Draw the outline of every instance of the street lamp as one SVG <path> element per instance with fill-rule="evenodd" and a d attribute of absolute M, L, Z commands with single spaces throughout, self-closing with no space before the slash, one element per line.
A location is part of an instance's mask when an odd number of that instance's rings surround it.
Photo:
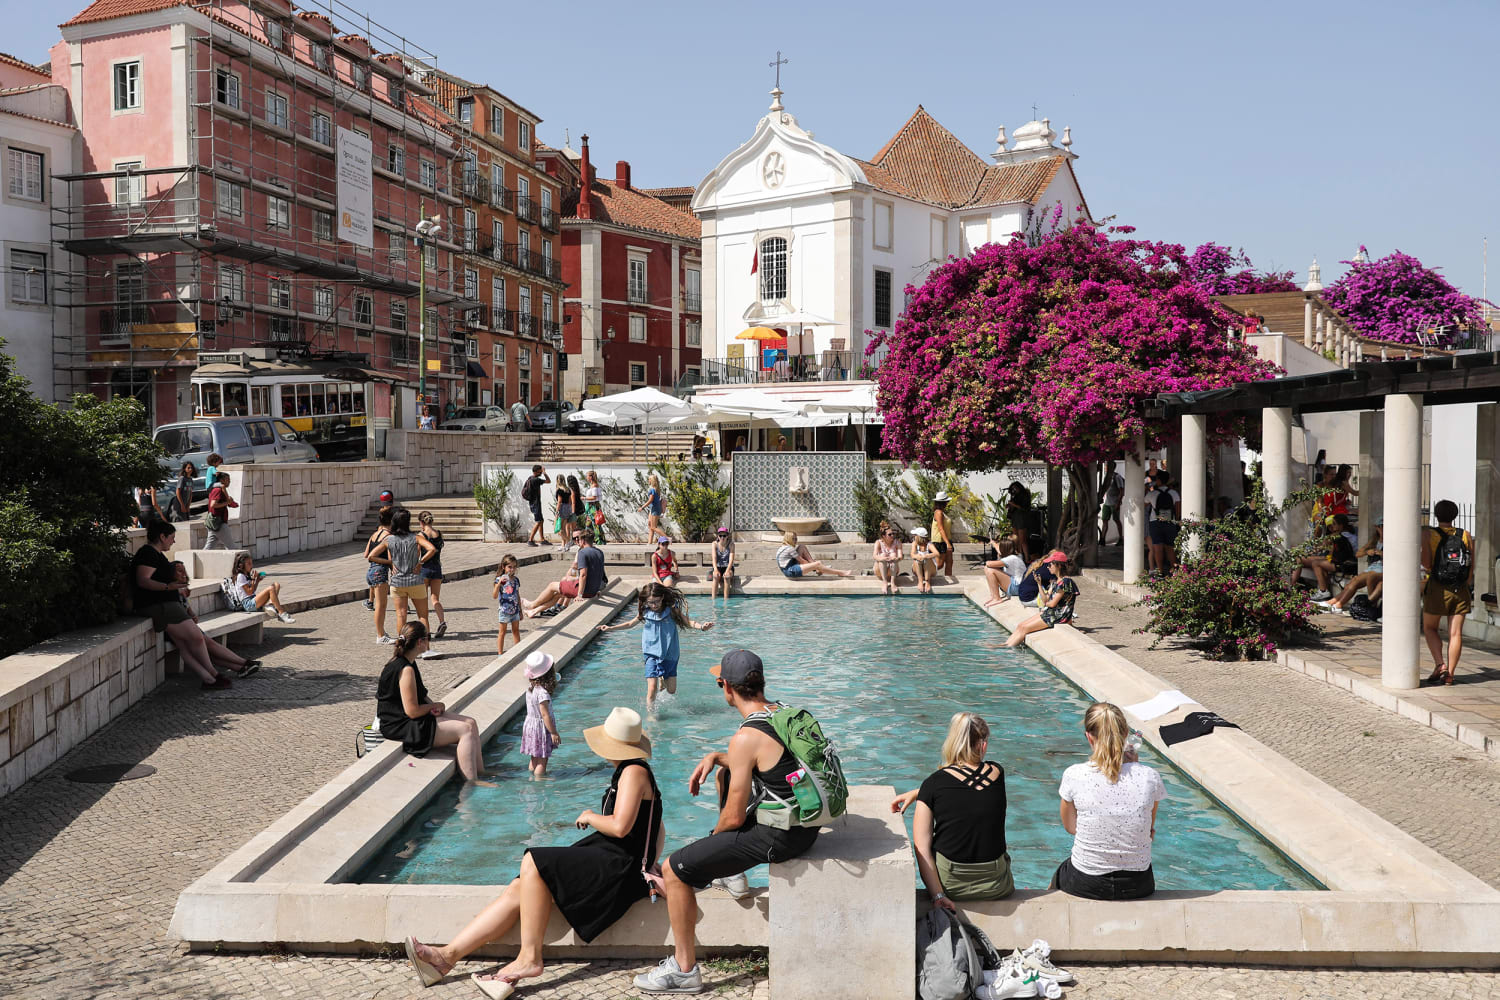
<path fill-rule="evenodd" d="M 415 240 L 419 256 L 419 405 L 426 402 L 425 383 L 426 368 L 425 361 L 425 285 L 426 258 L 425 251 L 426 241 L 430 238 L 435 238 L 442 232 L 441 215 L 435 215 L 419 222 L 415 228 Z"/>

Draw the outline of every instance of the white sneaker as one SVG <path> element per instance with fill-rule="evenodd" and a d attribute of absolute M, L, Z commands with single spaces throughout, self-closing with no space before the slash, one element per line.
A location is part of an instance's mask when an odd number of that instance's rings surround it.
<path fill-rule="evenodd" d="M 1315 603 L 1330 600 L 1333 595 L 1330 591 L 1324 590 L 1317 590 L 1311 596 L 1311 600 Z"/>
<path fill-rule="evenodd" d="M 979 1000 L 1009 1000 L 1009 998 L 1029 998 L 1039 996 L 1041 980 L 1035 973 L 1023 973 L 1011 965 L 1007 965 L 998 970 L 986 970 L 984 984 L 977 987 L 974 993 Z"/>
<path fill-rule="evenodd" d="M 283 623 L 289 624 L 294 623 L 296 619 L 288 613 L 282 612 L 279 616 L 279 620 Z"/>
<path fill-rule="evenodd" d="M 396 643 L 394 639 L 386 634 L 382 634 L 374 641 L 378 644 L 388 645 Z"/>
<path fill-rule="evenodd" d="M 1012 956 L 1014 958 L 1018 957 L 1018 967 L 1025 973 L 1034 972 L 1043 978 L 1058 983 L 1072 983 L 1075 977 L 1068 971 L 1055 966 L 1050 961 L 1050 948 L 1045 941 L 1036 940 L 1027 949 Z"/>
<path fill-rule="evenodd" d="M 711 886 L 723 889 L 733 898 L 737 900 L 745 897 L 751 892 L 747 876 L 743 873 L 713 880 Z"/>
<path fill-rule="evenodd" d="M 658 994 L 684 994 L 701 993 L 705 990 L 700 969 L 697 965 L 685 972 L 681 970 L 673 955 L 662 960 L 652 971 L 634 977 L 634 985 L 640 992 Z"/>
<path fill-rule="evenodd" d="M 435 649 L 430 647 L 421 654 L 419 658 L 426 659 L 431 659 L 440 657 L 440 653 Z"/>

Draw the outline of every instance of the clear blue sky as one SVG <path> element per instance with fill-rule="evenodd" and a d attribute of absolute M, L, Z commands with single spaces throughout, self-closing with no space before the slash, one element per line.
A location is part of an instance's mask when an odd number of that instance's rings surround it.
<path fill-rule="evenodd" d="M 1500 39 L 1500 2 L 1411 2 L 1111 3 L 744 3 L 481 3 L 474 0 L 356 0 L 352 6 L 438 56 L 441 67 L 504 91 L 544 119 L 539 136 L 551 144 L 587 131 L 602 173 L 628 158 L 640 186 L 693 184 L 748 135 L 767 106 L 776 49 L 791 59 L 782 72 L 787 107 L 822 140 L 851 155 L 869 157 L 920 103 L 981 155 L 989 154 L 998 124 L 1012 131 L 1030 118 L 1033 101 L 1057 129 L 1072 126 L 1080 181 L 1094 214 L 1135 225 L 1142 236 L 1194 245 L 1210 240 L 1245 249 L 1260 268 L 1296 269 L 1300 280 L 1315 253 L 1329 281 L 1361 242 L 1377 257 L 1398 247 L 1437 267 L 1472 295 L 1480 292 L 1482 237 L 1491 236 L 1496 266 L 1490 297 L 1500 301 L 1500 122 L 1494 61 Z M 82 0 L 61 5 L 12 13 L 3 47 L 38 60 Z M 348 18 L 334 18 L 342 30 L 364 30 Z"/>

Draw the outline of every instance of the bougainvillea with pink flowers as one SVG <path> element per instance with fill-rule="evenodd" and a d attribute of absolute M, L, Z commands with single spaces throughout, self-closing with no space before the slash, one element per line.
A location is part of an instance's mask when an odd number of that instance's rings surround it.
<path fill-rule="evenodd" d="M 1068 468 L 1073 500 L 1063 522 L 1071 528 L 1071 550 L 1090 559 L 1095 545 L 1097 477 L 1090 464 L 1118 458 L 1140 433 L 1153 450 L 1178 435 L 1175 422 L 1146 420 L 1143 403 L 1159 393 L 1208 389 L 1274 376 L 1277 370 L 1228 333 L 1233 319 L 1195 279 L 1182 246 L 1126 238 L 1084 224 L 1026 239 L 990 244 L 935 269 L 888 336 L 873 335 L 869 350 L 886 349 L 876 376 L 886 449 L 901 460 L 935 469 L 984 470 L 1023 460 L 1042 460 Z M 1223 417 L 1210 426 L 1215 437 L 1238 435 L 1243 429 L 1234 418 Z"/>
<path fill-rule="evenodd" d="M 1376 261 L 1344 261 L 1351 269 L 1324 291 L 1323 296 L 1358 333 L 1370 339 L 1407 344 L 1420 343 L 1419 338 L 1435 337 L 1436 344 L 1451 343 L 1462 330 L 1482 327 L 1481 300 L 1462 293 L 1433 268 L 1398 250 Z"/>
<path fill-rule="evenodd" d="M 1293 272 L 1260 272 L 1255 270 L 1248 256 L 1241 250 L 1236 251 L 1214 243 L 1204 243 L 1185 259 L 1187 272 L 1209 295 L 1251 294 L 1296 291 L 1298 287 L 1293 280 Z"/>

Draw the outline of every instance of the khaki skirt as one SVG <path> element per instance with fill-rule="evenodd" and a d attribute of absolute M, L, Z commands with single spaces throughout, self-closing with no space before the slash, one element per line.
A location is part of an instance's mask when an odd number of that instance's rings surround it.
<path fill-rule="evenodd" d="M 952 862 L 940 853 L 936 854 L 935 859 L 938 874 L 947 896 L 955 901 L 1004 899 L 1013 893 L 1014 888 L 1008 852 L 994 860 L 987 862 L 965 863 Z"/>

